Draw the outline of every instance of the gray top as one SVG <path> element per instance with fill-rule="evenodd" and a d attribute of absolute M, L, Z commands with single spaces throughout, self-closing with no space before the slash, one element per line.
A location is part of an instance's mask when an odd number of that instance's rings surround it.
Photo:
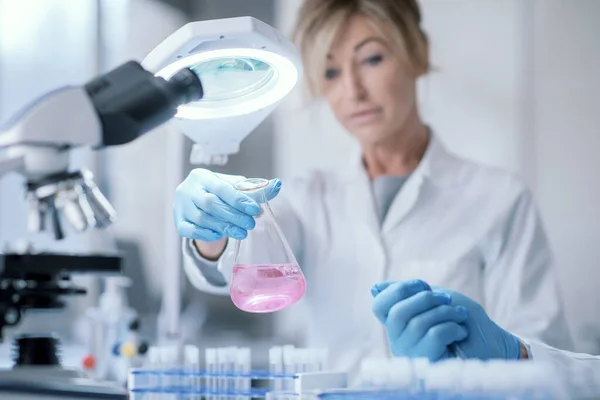
<path fill-rule="evenodd" d="M 382 224 L 395 197 L 407 180 L 409 176 L 381 176 L 374 179 L 371 183 L 371 188 L 373 195 L 380 224 Z"/>

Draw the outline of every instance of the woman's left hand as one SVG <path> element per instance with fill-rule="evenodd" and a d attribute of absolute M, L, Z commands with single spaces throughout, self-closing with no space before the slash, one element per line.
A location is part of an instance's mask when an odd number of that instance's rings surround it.
<path fill-rule="evenodd" d="M 470 298 L 460 293 L 448 289 L 437 287 L 432 287 L 433 292 L 444 293 L 452 298 L 452 304 L 465 307 L 469 312 L 469 318 L 463 323 L 469 331 L 469 337 L 465 340 L 455 345 L 466 358 L 475 358 L 483 360 L 496 359 L 517 360 L 521 358 L 523 348 L 520 341 L 517 337 L 501 328 L 491 320 L 481 305 Z"/>
<path fill-rule="evenodd" d="M 376 316 L 385 326 L 393 355 L 408 357 L 426 357 L 433 361 L 454 356 L 456 351 L 466 358 L 489 359 L 519 359 L 522 352 L 522 345 L 518 338 L 496 325 L 489 317 L 481 305 L 466 296 L 452 290 L 436 287 L 431 287 L 423 281 L 407 281 L 403 282 L 385 282 L 374 285 L 372 291 L 374 298 L 373 311 Z"/>
<path fill-rule="evenodd" d="M 465 307 L 451 305 L 451 297 L 443 292 L 433 292 L 425 282 L 419 280 L 402 282 L 386 282 L 374 285 L 371 291 L 375 298 L 372 307 L 374 314 L 385 326 L 392 354 L 400 357 L 427 358 L 432 361 L 450 357 L 449 345 L 465 339 L 468 333 L 466 328 L 460 324 L 467 320 L 468 313 Z"/>

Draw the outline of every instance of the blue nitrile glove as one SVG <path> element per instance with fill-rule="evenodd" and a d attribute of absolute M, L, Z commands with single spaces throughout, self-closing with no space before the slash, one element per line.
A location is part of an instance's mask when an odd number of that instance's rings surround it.
<path fill-rule="evenodd" d="M 468 310 L 469 316 L 463 324 L 469 329 L 469 337 L 462 341 L 456 344 L 456 346 L 466 358 L 475 358 L 483 360 L 494 359 L 500 359 L 515 360 L 520 358 L 521 350 L 521 343 L 519 339 L 510 333 L 501 328 L 491 320 L 481 305 L 468 297 L 457 292 L 447 289 L 433 286 L 432 290 L 437 293 L 442 293 L 451 296 L 453 304 L 463 306 Z"/>
<path fill-rule="evenodd" d="M 183 237 L 209 242 L 218 240 L 224 237 L 229 237 L 239 240 L 247 238 L 247 231 L 255 228 L 255 222 L 253 217 L 259 214 L 260 207 L 254 200 L 234 188 L 233 184 L 246 178 L 245 177 L 214 173 L 205 169 L 194 169 L 182 183 L 176 188 L 174 211 L 175 224 L 178 232 Z M 274 178 L 266 189 L 266 199 L 270 200 L 277 196 L 281 188 L 281 181 Z"/>
<path fill-rule="evenodd" d="M 467 329 L 460 324 L 468 318 L 468 311 L 463 307 L 452 306 L 452 297 L 440 292 L 433 292 L 427 283 L 419 280 L 399 282 L 385 282 L 374 285 L 371 290 L 374 300 L 372 308 L 374 314 L 385 326 L 392 354 L 399 357 L 426 358 L 433 361 L 451 357 L 449 346 L 458 341 L 464 340 L 468 335 Z"/>

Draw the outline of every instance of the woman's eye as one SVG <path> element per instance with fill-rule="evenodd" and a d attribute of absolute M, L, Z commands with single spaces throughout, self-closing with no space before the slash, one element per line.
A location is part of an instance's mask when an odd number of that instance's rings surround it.
<path fill-rule="evenodd" d="M 374 55 L 376 56 L 367 57 L 369 58 L 365 59 L 365 63 L 369 64 L 370 65 L 376 65 L 380 63 L 383 59 L 383 56 L 381 55 Z"/>
<path fill-rule="evenodd" d="M 329 80 L 330 79 L 334 79 L 339 73 L 339 71 L 335 69 L 327 69 L 325 73 L 325 78 Z"/>

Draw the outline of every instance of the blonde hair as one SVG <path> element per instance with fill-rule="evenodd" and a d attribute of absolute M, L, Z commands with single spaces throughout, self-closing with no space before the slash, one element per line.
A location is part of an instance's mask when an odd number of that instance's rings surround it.
<path fill-rule="evenodd" d="M 293 37 L 300 51 L 305 67 L 306 79 L 311 97 L 319 96 L 321 83 L 324 75 L 327 55 L 335 38 L 350 18 L 356 15 L 365 15 L 375 30 L 383 36 L 391 38 L 394 51 L 412 67 L 416 77 L 429 71 L 429 49 L 427 36 L 421 27 L 421 13 L 417 0 L 305 0 L 300 9 Z"/>

